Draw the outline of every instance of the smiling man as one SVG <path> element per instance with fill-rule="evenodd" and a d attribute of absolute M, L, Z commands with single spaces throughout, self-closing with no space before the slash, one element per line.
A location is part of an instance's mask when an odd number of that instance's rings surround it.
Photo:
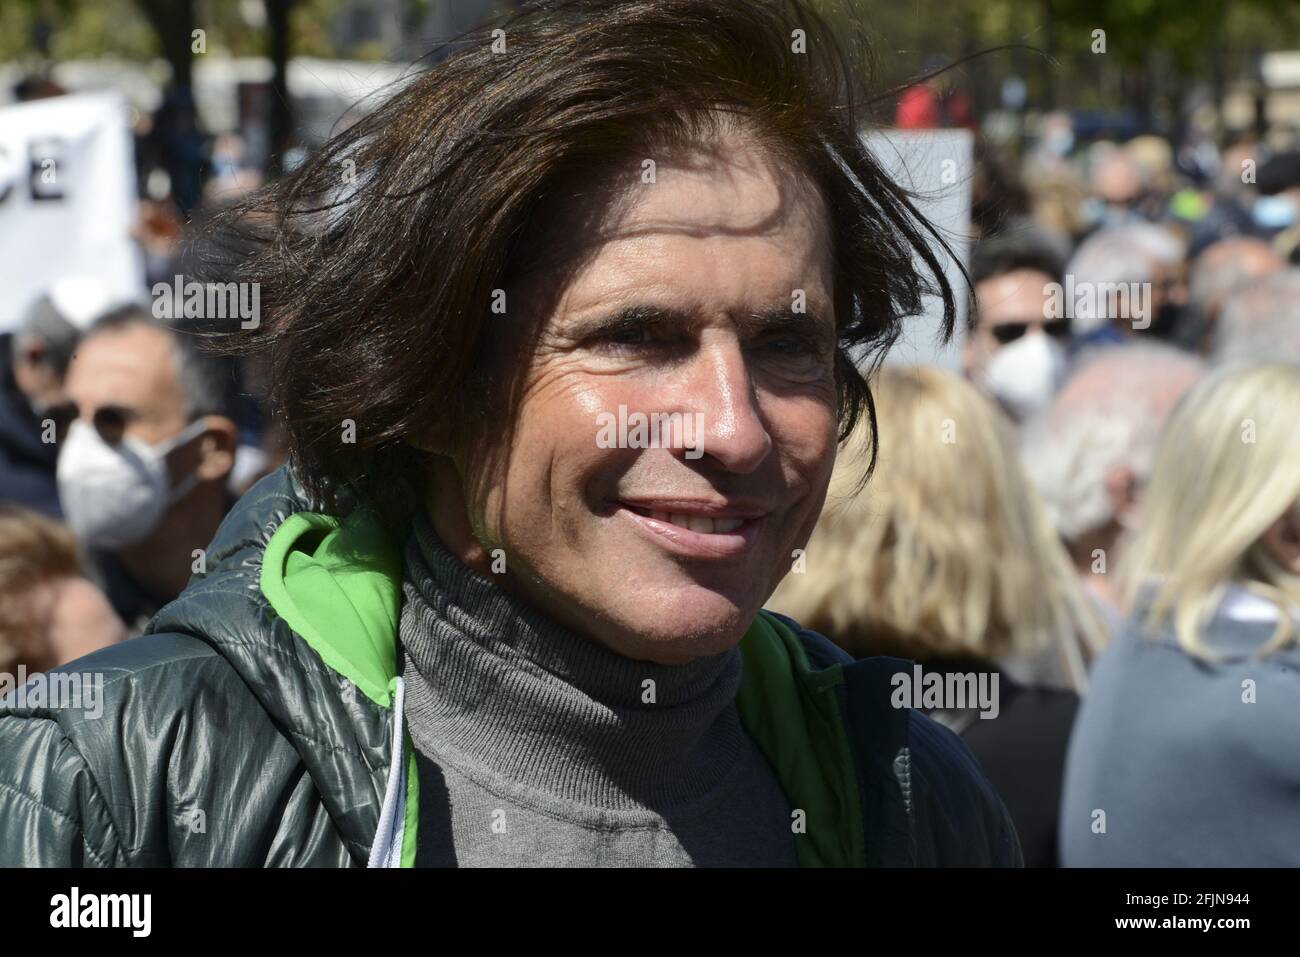
<path fill-rule="evenodd" d="M 831 235 L 825 202 L 803 175 L 771 157 L 754 136 L 735 131 L 720 114 L 705 120 L 721 126 L 707 146 L 657 151 L 656 183 L 605 187 L 564 201 L 574 210 L 605 209 L 578 264 L 563 274 L 526 275 L 514 297 L 523 313 L 515 332 L 527 343 L 508 465 L 498 470 L 448 463 L 431 487 L 438 533 L 463 562 L 491 577 L 485 547 L 500 545 L 509 557 L 500 584 L 570 629 L 598 633 L 600 642 L 625 657 L 672 664 L 718 654 L 734 647 L 815 526 L 834 462 L 837 422 Z M 604 450 L 594 441 L 598 414 L 622 406 L 648 413 L 680 413 L 703 424 L 701 459 L 688 459 L 689 448 Z M 457 478 L 468 473 L 487 479 L 467 500 Z M 482 516 L 480 527 L 472 530 L 467 515 Z M 805 306 L 791 311 L 796 289 Z"/>
<path fill-rule="evenodd" d="M 850 76 L 823 26 L 800 4 L 677 0 L 526 5 L 496 42 L 484 32 L 331 143 L 303 170 L 256 201 L 268 230 L 246 278 L 261 283 L 264 327 L 230 344 L 269 356 L 273 395 L 292 443 L 292 464 L 248 492 L 210 546 L 208 570 L 154 620 L 151 634 L 78 666 L 116 675 L 105 688 L 105 721 L 0 703 L 0 863 L 448 866 L 810 866 L 1019 864 L 1020 850 L 1005 810 L 961 742 L 923 717 L 889 703 L 894 660 L 851 661 L 818 635 L 760 609 L 780 579 L 795 569 L 823 504 L 838 444 L 871 404 L 852 356 L 888 344 L 927 288 L 911 257 L 927 262 L 952 313 L 922 221 L 863 149 L 843 100 Z M 701 435 L 601 438 L 610 416 L 699 423 Z"/>

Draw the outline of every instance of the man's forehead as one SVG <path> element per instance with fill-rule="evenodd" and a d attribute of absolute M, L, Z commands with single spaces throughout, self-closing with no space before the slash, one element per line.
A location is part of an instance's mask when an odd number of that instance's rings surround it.
<path fill-rule="evenodd" d="M 989 278 L 977 283 L 976 294 L 982 314 L 992 316 L 1022 307 L 1026 303 L 1036 307 L 1051 295 L 1052 278 L 1046 274 L 1033 270 L 1018 270 Z M 1035 315 L 1041 313 L 1041 306 L 1033 310 Z"/>
<path fill-rule="evenodd" d="M 978 284 L 977 293 L 995 301 L 1000 298 L 1026 294 L 1045 296 L 1049 294 L 1049 288 L 1053 281 L 1047 274 L 1034 270 L 1023 269 L 1006 273 L 983 280 Z"/>
<path fill-rule="evenodd" d="M 704 321 L 724 315 L 736 321 L 778 313 L 804 313 L 810 320 L 833 315 L 831 277 L 812 265 L 805 269 L 797 268 L 791 256 L 750 272 L 735 265 L 735 257 L 721 256 L 708 263 L 708 254 L 670 253 L 659 255 L 605 256 L 594 261 L 567 286 L 557 301 L 553 317 L 584 320 L 627 309 L 677 317 L 681 322 Z M 689 269 L 672 268 L 686 261 L 692 262 Z"/>
<path fill-rule="evenodd" d="M 615 235 L 632 235 L 651 231 L 702 236 L 759 236 L 797 232 L 823 239 L 829 223 L 824 199 L 806 175 L 760 150 L 741 149 L 726 156 L 711 152 L 667 157 L 653 166 L 653 181 L 633 184 L 618 209 L 610 231 Z"/>
<path fill-rule="evenodd" d="M 683 298 L 704 305 L 716 305 L 718 300 L 766 303 L 775 298 L 790 300 L 796 290 L 803 290 L 807 299 L 829 297 L 832 278 L 831 248 L 822 224 L 798 214 L 763 222 L 760 228 L 752 229 L 739 225 L 753 217 L 742 209 L 726 223 L 713 222 L 715 210 L 696 215 L 684 211 L 676 213 L 674 222 L 651 214 L 625 223 L 618 232 L 607 237 L 575 271 L 560 300 L 567 311 L 601 306 L 625 296 L 654 295 Z"/>
<path fill-rule="evenodd" d="M 81 343 L 74 356 L 68 380 L 68 388 L 75 398 L 93 398 L 100 403 L 111 401 L 132 403 L 159 398 L 171 398 L 170 393 L 179 389 L 175 359 L 167 332 L 140 324 L 133 324 L 120 329 L 112 329 L 94 333 Z"/>

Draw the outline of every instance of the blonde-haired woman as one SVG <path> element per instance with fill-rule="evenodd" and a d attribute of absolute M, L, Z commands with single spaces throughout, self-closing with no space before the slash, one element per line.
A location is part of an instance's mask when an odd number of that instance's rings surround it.
<path fill-rule="evenodd" d="M 925 672 L 947 676 L 984 675 L 984 688 L 997 693 L 993 706 L 960 708 L 914 698 L 927 712 L 959 733 L 980 760 L 1015 821 L 1028 867 L 1054 865 L 1059 796 L 1065 749 L 1091 651 L 1104 643 L 1099 625 L 1017 457 L 1013 429 L 1001 411 L 963 379 L 934 367 L 885 367 L 874 385 L 880 452 L 875 471 L 865 490 L 859 488 L 870 433 L 866 424 L 851 436 L 840 454 L 822 517 L 795 569 L 773 595 L 767 606 L 823 633 L 856 656 L 889 655 L 915 659 Z"/>
<path fill-rule="evenodd" d="M 1129 601 L 1129 622 L 1097 662 L 1070 747 L 1061 828 L 1063 862 L 1079 866 L 1300 866 L 1300 518 L 1300 365 L 1274 363 L 1222 369 L 1198 385 L 1175 410 L 1166 427 L 1143 504 L 1143 514 L 1122 566 Z"/>

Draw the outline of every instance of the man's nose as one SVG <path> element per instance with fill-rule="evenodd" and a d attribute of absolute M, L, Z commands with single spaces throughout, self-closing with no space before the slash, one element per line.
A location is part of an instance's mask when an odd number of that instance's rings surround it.
<path fill-rule="evenodd" d="M 752 377 L 740 342 L 729 340 L 706 344 L 692 359 L 687 381 L 683 383 L 685 406 L 695 413 L 702 430 L 702 441 L 697 438 L 703 454 L 716 460 L 731 472 L 746 473 L 756 470 L 772 450 L 772 439 L 760 410 Z"/>

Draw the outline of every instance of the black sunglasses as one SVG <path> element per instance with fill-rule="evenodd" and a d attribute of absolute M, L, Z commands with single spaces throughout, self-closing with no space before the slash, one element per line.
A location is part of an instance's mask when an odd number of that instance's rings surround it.
<path fill-rule="evenodd" d="M 110 445 L 116 445 L 122 439 L 130 418 L 128 411 L 118 407 L 108 406 L 96 409 L 92 421 L 92 425 L 103 440 Z M 53 423 L 56 441 L 61 442 L 66 436 L 71 425 L 78 417 L 78 409 L 75 403 L 65 402 L 48 408 L 42 418 Z"/>
<path fill-rule="evenodd" d="M 1040 324 L 1023 321 L 1015 321 L 992 326 L 990 331 L 1000 344 L 1005 345 L 1022 337 L 1028 330 L 1031 325 Z M 1044 321 L 1041 323 L 1044 333 L 1055 339 L 1064 340 L 1070 338 L 1070 320 L 1065 318 Z"/>

